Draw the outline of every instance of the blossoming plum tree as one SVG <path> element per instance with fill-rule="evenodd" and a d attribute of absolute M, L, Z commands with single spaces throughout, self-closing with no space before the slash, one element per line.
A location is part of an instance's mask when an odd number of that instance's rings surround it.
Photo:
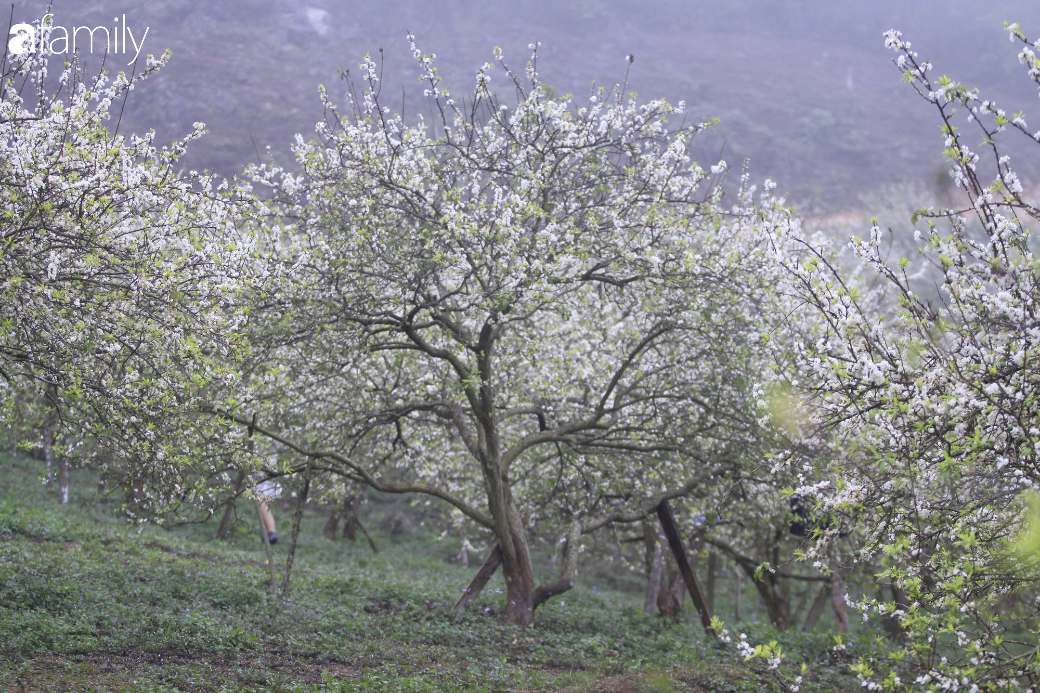
<path fill-rule="evenodd" d="M 239 260 L 248 247 L 238 229 L 242 212 L 221 183 L 206 175 L 176 176 L 175 164 L 187 144 L 203 134 L 201 122 L 189 136 L 167 148 L 156 148 L 152 134 L 125 136 L 110 128 L 111 109 L 143 80 L 161 67 L 167 58 L 154 59 L 135 77 L 86 77 L 78 64 L 66 65 L 58 80 L 48 80 L 48 56 L 29 53 L 4 59 L 0 117 L 0 347 L 0 418 L 14 422 L 13 410 L 30 404 L 42 408 L 48 442 L 65 441 L 62 452 L 90 454 L 113 460 L 136 458 L 137 465 L 174 478 L 179 464 L 191 460 L 181 427 L 199 388 L 222 375 L 205 354 L 226 345 L 226 308 Z"/>
<path fill-rule="evenodd" d="M 881 229 L 874 225 L 870 241 L 853 241 L 854 250 L 870 265 L 893 303 L 877 302 L 880 293 L 860 292 L 827 262 L 786 263 L 821 316 L 798 352 L 806 372 L 815 374 L 805 390 L 837 438 L 844 441 L 827 483 L 812 487 L 822 510 L 837 519 L 821 539 L 832 542 L 842 526 L 861 526 L 866 534 L 852 562 L 878 561 L 883 567 L 878 580 L 892 588 L 892 600 L 863 599 L 857 606 L 897 617 L 904 639 L 891 658 L 860 662 L 857 669 L 869 690 L 1004 690 L 1038 684 L 1037 565 L 1035 557 L 1013 550 L 1013 542 L 1022 526 L 1028 495 L 1040 482 L 1040 409 L 1038 403 L 1040 333 L 1035 235 L 1025 224 L 1040 219 L 1040 209 L 1028 198 L 1007 154 L 1009 134 L 1020 152 L 1040 141 L 1040 132 L 1029 132 L 1024 114 L 1009 115 L 978 93 L 946 77 L 933 78 L 930 66 L 893 30 L 885 39 L 906 79 L 938 112 L 953 179 L 960 191 L 953 208 L 918 212 L 929 225 L 921 237 L 923 256 L 942 278 L 941 301 L 927 301 L 913 290 L 907 258 L 894 266 L 881 259 Z M 1016 24 L 1011 26 L 1010 39 L 1025 44 L 1018 56 L 1040 88 L 1040 60 Z M 981 151 L 972 147 L 974 137 L 982 138 Z"/>
<path fill-rule="evenodd" d="M 507 586 L 506 618 L 526 626 L 539 603 L 571 587 L 579 536 L 611 523 L 640 521 L 660 503 L 720 479 L 756 454 L 755 384 L 767 351 L 770 287 L 786 275 L 771 260 L 768 239 L 791 218 L 777 200 L 755 207 L 745 178 L 737 204 L 727 211 L 721 207 L 724 163 L 705 173 L 688 155 L 691 139 L 705 124 L 686 125 L 682 109 L 657 100 L 641 105 L 622 88 L 597 89 L 581 104 L 538 81 L 533 57 L 521 77 L 496 56 L 516 100 L 511 107 L 491 91 L 491 63 L 478 71 L 476 90 L 459 102 L 442 89 L 433 62 L 412 46 L 424 74 L 435 123 L 392 115 L 380 95 L 380 68 L 370 59 L 363 64 L 365 91 L 343 117 L 323 90 L 328 116 L 315 143 L 298 140 L 299 177 L 267 166 L 253 169 L 255 184 L 273 186 L 280 223 L 268 223 L 263 247 L 275 258 L 244 328 L 257 353 L 245 389 L 212 410 L 265 437 L 272 452 L 290 450 L 309 461 L 294 471 L 331 472 L 384 492 L 424 493 L 444 500 L 469 519 L 494 532 Z M 560 580 L 537 586 L 527 536 L 538 524 L 562 525 L 571 552 Z"/>

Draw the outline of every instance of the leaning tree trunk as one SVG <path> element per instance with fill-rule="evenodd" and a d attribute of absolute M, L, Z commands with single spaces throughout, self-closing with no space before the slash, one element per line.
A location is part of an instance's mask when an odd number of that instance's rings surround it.
<path fill-rule="evenodd" d="M 453 613 L 457 613 L 473 602 L 488 583 L 502 563 L 502 553 L 500 544 L 496 543 L 493 547 L 477 573 L 471 581 L 453 607 Z"/>

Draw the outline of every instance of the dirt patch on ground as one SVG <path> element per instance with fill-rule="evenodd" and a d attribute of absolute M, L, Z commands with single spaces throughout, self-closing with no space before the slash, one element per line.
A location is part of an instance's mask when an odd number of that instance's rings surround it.
<path fill-rule="evenodd" d="M 168 546 L 157 541 L 151 541 L 142 545 L 168 554 L 175 557 L 190 560 L 212 563 L 216 565 L 228 565 L 267 568 L 267 563 L 258 561 L 234 561 L 221 558 L 208 554 L 196 551 L 180 552 Z M 296 574 L 301 574 L 299 570 Z"/>
<path fill-rule="evenodd" d="M 625 677 L 613 677 L 600 680 L 593 689 L 594 693 L 637 693 L 637 689 L 633 687 L 633 677 L 627 676 Z"/>
<path fill-rule="evenodd" d="M 206 560 L 211 562 L 219 560 L 214 557 L 194 550 L 187 552 L 178 552 L 174 549 L 157 541 L 151 541 L 144 544 L 145 547 L 155 549 L 172 555 L 190 560 Z"/>
<path fill-rule="evenodd" d="M 40 655 L 36 656 L 16 655 L 0 666 L 0 691 L 79 691 L 89 689 L 122 689 L 138 678 L 160 682 L 187 691 L 212 691 L 227 687 L 314 684 L 320 684 L 328 677 L 339 680 L 359 678 L 364 672 L 363 668 L 344 662 L 288 656 L 282 652 L 265 651 L 246 653 L 190 653 L 169 649 L 158 651 L 129 650 L 118 654 L 75 656 Z"/>

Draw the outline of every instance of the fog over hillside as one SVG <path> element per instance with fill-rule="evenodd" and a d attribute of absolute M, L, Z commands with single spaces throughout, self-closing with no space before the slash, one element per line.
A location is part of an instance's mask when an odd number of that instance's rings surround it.
<path fill-rule="evenodd" d="M 695 118 L 720 117 L 721 121 L 700 143 L 698 154 L 705 164 L 722 154 L 732 165 L 750 157 L 754 177 L 773 176 L 801 207 L 833 212 L 857 204 L 859 194 L 887 184 L 912 180 L 935 186 L 940 171 L 942 142 L 929 107 L 904 84 L 883 45 L 882 31 L 897 27 L 941 73 L 987 89 L 985 94 L 1011 111 L 1039 112 L 1039 105 L 1003 29 L 1003 21 L 1019 21 L 1027 35 L 1040 35 L 1040 4 L 1022 1 L 940 0 L 860 3 L 817 0 L 742 0 L 727 2 L 664 0 L 578 0 L 574 2 L 469 0 L 358 2 L 354 0 L 148 0 L 141 2 L 55 0 L 53 7 L 55 26 L 107 25 L 123 15 L 135 35 L 149 28 L 143 54 L 173 50 L 171 65 L 133 94 L 121 127 L 139 130 L 155 127 L 162 142 L 187 132 L 195 120 L 207 123 L 209 136 L 192 149 L 184 165 L 232 175 L 256 156 L 250 136 L 261 149 L 269 144 L 280 163 L 291 164 L 288 146 L 297 131 L 309 137 L 322 114 L 316 86 L 323 82 L 335 96 L 344 93 L 338 69 L 354 69 L 367 52 L 385 58 L 384 88 L 401 91 L 406 117 L 428 111 L 404 35 L 411 30 L 423 51 L 435 53 L 446 85 L 456 93 L 472 89 L 474 72 L 500 45 L 510 66 L 522 69 L 533 41 L 541 42 L 538 66 L 542 79 L 583 99 L 594 83 L 607 86 L 624 78 L 627 54 L 635 55 L 628 84 L 643 99 L 685 100 Z M 14 22 L 40 18 L 47 3 L 21 0 L 14 5 Z M 102 59 L 97 49 L 85 62 L 96 70 Z M 129 60 L 123 55 L 109 57 L 109 66 Z M 1036 177 L 1026 162 L 1017 162 L 1020 171 Z M 504 86 L 500 69 L 492 81 Z"/>

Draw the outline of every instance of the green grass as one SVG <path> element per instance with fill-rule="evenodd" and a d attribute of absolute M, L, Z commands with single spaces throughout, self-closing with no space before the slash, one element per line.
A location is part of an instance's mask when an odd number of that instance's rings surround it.
<path fill-rule="evenodd" d="M 255 528 L 243 521 L 230 543 L 215 541 L 213 523 L 168 530 L 152 526 L 130 527 L 118 514 L 118 502 L 96 497 L 96 479 L 88 471 L 74 471 L 70 505 L 58 506 L 55 492 L 41 483 L 42 464 L 27 457 L 0 455 L 0 683 L 14 691 L 438 691 L 736 691 L 780 690 L 769 672 L 732 659 L 732 653 L 706 638 L 693 620 L 672 621 L 643 615 L 635 595 L 581 586 L 539 611 L 535 625 L 523 631 L 500 623 L 501 582 L 494 582 L 468 611 L 453 620 L 449 608 L 472 572 L 445 560 L 453 551 L 422 526 L 396 543 L 373 531 L 382 552 L 375 554 L 363 543 L 332 542 L 322 537 L 319 513 L 305 515 L 291 588 L 284 598 L 269 590 L 265 556 Z M 780 639 L 792 668 L 804 660 L 814 666 L 802 690 L 854 690 L 857 684 L 830 655 L 827 634 L 776 633 L 759 624 L 748 633 L 754 642 Z M 280 568 L 286 551 L 280 545 L 275 564 Z"/>

